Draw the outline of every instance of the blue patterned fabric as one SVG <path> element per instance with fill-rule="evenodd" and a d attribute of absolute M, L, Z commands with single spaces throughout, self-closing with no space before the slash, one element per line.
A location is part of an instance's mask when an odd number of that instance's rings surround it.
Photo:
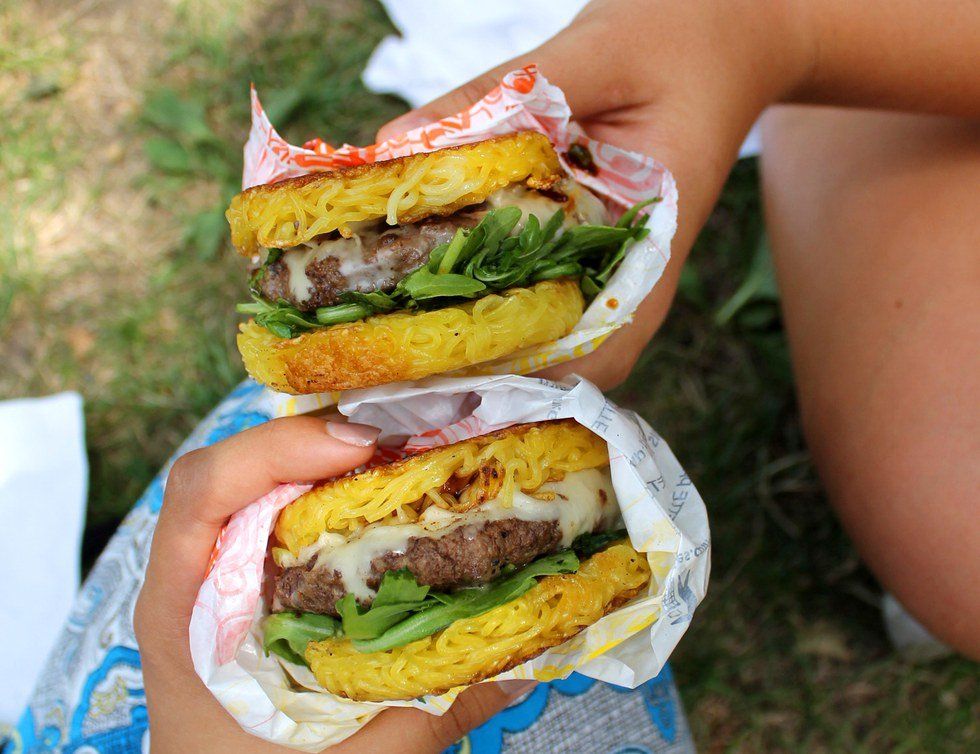
<path fill-rule="evenodd" d="M 164 483 L 172 460 L 149 485 L 96 563 L 83 586 L 59 640 L 39 679 L 31 702 L 3 750 L 3 754 L 39 754 L 46 751 L 67 754 L 132 754 L 149 751 L 148 724 L 138 651 L 132 629 L 132 611 L 142 582 L 152 533 L 163 498 Z M 447 750 L 456 754 L 518 754 L 522 752 L 607 752 L 611 754 L 687 754 L 693 751 L 688 726 L 668 667 L 656 678 L 634 690 L 621 689 L 578 675 L 540 686 Z M 269 419 L 261 387 L 249 380 L 241 384 L 200 424 L 174 456 L 210 444 Z"/>

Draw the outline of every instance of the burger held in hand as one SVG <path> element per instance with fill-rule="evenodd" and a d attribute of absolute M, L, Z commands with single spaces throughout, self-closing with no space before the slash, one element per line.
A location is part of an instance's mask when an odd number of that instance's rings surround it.
<path fill-rule="evenodd" d="M 463 369 L 564 337 L 576 326 L 588 302 L 603 288 L 633 242 L 645 234 L 638 204 L 613 224 L 601 200 L 566 174 L 551 143 L 541 133 L 526 131 L 461 146 L 303 176 L 248 189 L 235 197 L 226 213 L 235 247 L 252 261 L 251 288 L 253 301 L 238 308 L 253 318 L 242 326 L 237 343 L 251 377 L 279 391 L 302 394 L 366 387 Z M 587 167 L 591 158 L 583 148 L 575 157 Z"/>
<path fill-rule="evenodd" d="M 292 663 L 307 665 L 325 690 L 356 701 L 408 700 L 479 682 L 516 666 L 568 640 L 644 590 L 651 577 L 646 558 L 633 549 L 625 533 L 610 476 L 607 442 L 572 419 L 525 424 L 444 446 L 315 486 L 281 511 L 269 546 L 276 565 L 270 615 L 262 623 L 264 649 Z"/>

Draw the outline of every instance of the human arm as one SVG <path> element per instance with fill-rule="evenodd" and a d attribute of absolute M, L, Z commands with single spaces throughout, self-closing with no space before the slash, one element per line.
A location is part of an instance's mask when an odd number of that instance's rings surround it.
<path fill-rule="evenodd" d="M 497 84 L 504 73 L 531 62 L 565 91 L 574 116 L 597 139 L 654 156 L 670 168 L 677 178 L 680 194 L 678 231 L 673 243 L 673 259 L 660 283 L 639 309 L 633 324 L 618 331 L 594 354 L 548 371 L 550 377 L 574 370 L 607 387 L 620 383 L 667 313 L 684 259 L 712 208 L 747 131 L 764 108 L 773 102 L 801 102 L 910 109 L 969 117 L 980 117 L 980 77 L 975 75 L 980 38 L 980 4 L 956 0 L 926 5 L 907 0 L 886 4 L 859 4 L 838 0 L 795 2 L 717 0 L 600 0 L 589 5 L 569 27 L 537 49 L 493 69 L 446 96 L 383 127 L 380 139 L 464 109 Z"/>

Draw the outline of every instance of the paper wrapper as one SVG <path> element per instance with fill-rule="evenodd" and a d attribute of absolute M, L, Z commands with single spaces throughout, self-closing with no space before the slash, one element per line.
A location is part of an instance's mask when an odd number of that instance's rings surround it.
<path fill-rule="evenodd" d="M 677 192 L 675 182 L 668 170 L 652 158 L 590 139 L 572 117 L 564 95 L 531 65 L 505 75 L 500 85 L 464 112 L 415 129 L 393 139 L 366 147 L 344 146 L 336 150 L 317 138 L 300 147 L 288 144 L 274 129 L 262 109 L 256 91 L 252 91 L 252 127 L 245 148 L 244 188 L 314 172 L 390 159 L 524 130 L 534 130 L 545 134 L 555 146 L 564 167 L 576 180 L 603 198 L 615 215 L 641 200 L 659 196 L 663 200 L 647 209 L 648 238 L 634 244 L 602 292 L 595 298 L 571 333 L 558 340 L 531 347 L 497 360 L 469 367 L 463 374 L 526 374 L 588 354 L 615 330 L 630 321 L 637 307 L 660 278 L 670 257 L 670 243 L 677 226 Z M 336 403 L 336 394 L 282 397 L 280 414 L 300 413 Z M 573 143 L 588 146 L 597 170 L 593 175 L 570 164 L 564 155 Z"/>
<path fill-rule="evenodd" d="M 396 385 L 344 393 L 338 409 L 353 420 L 382 428 L 381 440 L 409 437 L 399 450 L 387 449 L 379 460 L 449 443 L 519 423 L 571 417 L 605 439 L 609 447 L 612 482 L 633 547 L 645 554 L 653 572 L 647 591 L 561 645 L 493 679 L 533 678 L 547 682 L 576 672 L 621 686 L 634 687 L 657 675 L 680 638 L 707 588 L 710 558 L 709 532 L 704 503 L 667 445 L 642 418 L 611 403 L 593 384 L 580 380 L 565 384 L 513 375 L 485 378 L 433 378 L 416 385 Z M 345 739 L 386 706 L 411 706 L 437 715 L 446 711 L 460 689 L 443 695 L 389 704 L 354 702 L 319 690 L 310 670 L 263 655 L 258 625 L 265 612 L 262 589 L 268 539 L 278 511 L 308 489 L 308 485 L 285 485 L 234 514 L 218 540 L 208 576 L 202 586 L 191 619 L 190 640 L 194 666 L 208 688 L 246 730 L 270 741 L 311 752 Z M 309 690 L 296 690 L 289 676 Z"/>

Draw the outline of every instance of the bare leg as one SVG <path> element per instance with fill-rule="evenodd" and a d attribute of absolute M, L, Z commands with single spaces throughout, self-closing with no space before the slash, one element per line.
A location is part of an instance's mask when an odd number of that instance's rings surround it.
<path fill-rule="evenodd" d="M 941 118 L 810 108 L 782 108 L 769 113 L 764 124 L 763 188 L 768 222 L 808 442 L 832 502 L 863 557 L 880 580 L 934 634 L 968 656 L 980 657 L 980 127 Z"/>

